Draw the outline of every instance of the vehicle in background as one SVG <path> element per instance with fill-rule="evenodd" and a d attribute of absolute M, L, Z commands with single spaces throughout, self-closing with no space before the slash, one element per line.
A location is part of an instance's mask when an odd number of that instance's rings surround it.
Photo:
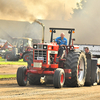
<path fill-rule="evenodd" d="M 22 59 L 26 62 L 27 62 L 29 57 L 29 53 L 31 53 L 33 49 L 32 47 L 33 43 L 39 43 L 40 41 L 36 39 L 33 39 L 24 37 L 14 38 L 11 36 L 4 30 L 0 28 L 4 33 L 6 37 L 10 42 L 11 43 L 10 45 L 8 41 L 7 43 L 5 39 L 4 42 L 4 46 L 2 41 L 0 48 L 1 51 L 0 52 L 3 52 L 1 53 L 0 54 L 3 54 L 1 56 L 5 59 L 7 59 L 7 61 L 19 61 L 17 60 Z"/>
<path fill-rule="evenodd" d="M 32 40 L 31 38 L 19 37 L 21 38 L 13 38 L 12 43 L 13 46 L 11 52 L 10 50 L 5 53 L 5 59 L 7 59 L 7 61 L 18 61 L 19 59 L 23 59 L 26 63 L 28 61 L 29 53 L 31 53 L 33 49 L 32 48 L 32 43 L 33 45 Z"/>
<path fill-rule="evenodd" d="M 0 40 L 0 57 L 3 58 L 4 58 L 4 56 L 6 51 L 11 51 L 12 50 L 12 46 L 7 40 L 1 39 Z"/>

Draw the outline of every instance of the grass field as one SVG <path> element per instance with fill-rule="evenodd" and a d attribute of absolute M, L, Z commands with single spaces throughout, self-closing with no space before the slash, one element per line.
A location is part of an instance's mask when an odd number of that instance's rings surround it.
<path fill-rule="evenodd" d="M 16 74 L 10 74 L 8 75 L 0 75 L 0 79 L 11 78 L 15 78 L 16 76 Z"/>
<path fill-rule="evenodd" d="M 21 59 L 18 61 L 7 61 L 4 59 L 0 58 L 0 65 L 27 65 L 27 62 L 23 62 L 23 59 Z"/>
<path fill-rule="evenodd" d="M 0 65 L 23 65 L 27 66 L 27 62 L 23 62 L 23 59 L 21 59 L 18 61 L 7 61 L 4 59 L 0 58 Z M 16 76 L 16 74 L 6 74 L 8 75 L 4 74 L 6 75 L 0 75 L 0 79 L 11 78 L 15 78 Z"/>
<path fill-rule="evenodd" d="M 4 59 L 0 58 L 0 65 L 22 65 L 27 66 L 27 62 L 24 62 L 23 59 L 21 59 L 18 61 L 7 61 Z M 16 76 L 16 74 L 6 74 L 8 75 L 4 74 L 6 75 L 0 75 L 0 79 L 11 78 L 15 78 Z"/>

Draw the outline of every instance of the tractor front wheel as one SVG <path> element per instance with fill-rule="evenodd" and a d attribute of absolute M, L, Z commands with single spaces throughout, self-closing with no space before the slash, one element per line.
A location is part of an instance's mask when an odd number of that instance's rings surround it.
<path fill-rule="evenodd" d="M 17 71 L 17 82 L 19 86 L 26 86 L 27 84 L 27 78 L 26 71 L 26 67 L 19 67 Z"/>
<path fill-rule="evenodd" d="M 63 87 L 65 80 L 65 73 L 63 69 L 59 68 L 58 68 L 55 70 L 53 82 L 55 88 L 59 88 Z"/>

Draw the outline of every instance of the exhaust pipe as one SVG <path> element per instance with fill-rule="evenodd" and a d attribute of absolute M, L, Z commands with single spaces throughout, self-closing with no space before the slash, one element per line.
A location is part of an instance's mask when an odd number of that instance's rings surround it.
<path fill-rule="evenodd" d="M 42 34 L 42 43 L 44 43 L 44 39 L 45 29 L 45 25 L 38 20 L 35 20 L 35 22 L 36 22 L 42 26 L 43 27 Z"/>

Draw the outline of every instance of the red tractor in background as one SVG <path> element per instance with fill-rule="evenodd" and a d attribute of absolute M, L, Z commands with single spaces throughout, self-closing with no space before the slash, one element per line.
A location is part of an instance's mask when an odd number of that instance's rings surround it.
<path fill-rule="evenodd" d="M 14 38 L 7 33 L 6 31 L 1 28 L 0 27 L 0 31 L 1 29 L 5 35 L 5 39 L 6 37 L 9 42 L 4 42 L 6 43 L 2 46 L 0 46 L 0 55 L 2 52 L 2 56 L 1 54 L 2 58 L 7 59 L 7 61 L 19 61 L 17 60 L 22 59 L 26 62 L 27 62 L 29 57 L 29 52 L 30 54 L 33 50 L 32 46 L 34 42 L 35 43 L 39 43 L 40 41 L 40 40 L 29 38 L 24 37 Z M 9 44 L 10 41 L 11 44 Z"/>
<path fill-rule="evenodd" d="M 27 38 L 22 37 L 18 38 L 13 38 L 12 43 L 13 46 L 11 51 L 7 51 L 5 54 L 5 59 L 7 59 L 9 61 L 18 61 L 19 59 L 23 59 L 26 63 L 28 61 L 29 53 L 31 53 L 33 49 L 32 46 L 32 39 L 31 38 Z"/>
<path fill-rule="evenodd" d="M 1 39 L 0 40 L 0 57 L 4 58 L 5 52 L 7 51 L 11 51 L 12 50 L 12 46 L 7 40 Z"/>
<path fill-rule="evenodd" d="M 73 43 L 72 34 L 72 32 L 73 34 L 75 29 L 69 28 L 50 28 L 51 34 L 51 43 L 42 43 L 34 44 L 33 47 L 33 53 L 30 55 L 27 68 L 26 67 L 22 67 L 18 68 L 17 73 L 17 81 L 20 87 L 21 86 L 25 86 L 27 84 L 27 80 L 30 82 L 28 83 L 32 85 L 36 84 L 40 84 L 40 78 L 45 76 L 47 82 L 48 81 L 50 80 L 48 79 L 52 79 L 53 83 L 55 88 L 60 88 L 65 84 L 67 86 L 83 86 L 85 84 L 85 80 L 87 67 L 86 57 L 83 51 L 77 51 L 75 50 L 79 48 L 78 47 L 74 47 Z M 56 45 L 58 44 L 52 42 L 53 40 L 53 33 L 57 32 L 55 31 L 57 30 L 67 30 L 70 35 L 69 40 L 69 44 L 66 46 L 64 46 L 64 55 L 62 59 L 61 59 L 57 56 L 59 51 L 59 45 Z M 71 43 L 72 40 L 72 45 Z"/>
<path fill-rule="evenodd" d="M 12 49 L 12 45 L 6 40 L 2 39 L 0 39 L 0 50 L 8 50 L 6 49 L 11 50 Z"/>

